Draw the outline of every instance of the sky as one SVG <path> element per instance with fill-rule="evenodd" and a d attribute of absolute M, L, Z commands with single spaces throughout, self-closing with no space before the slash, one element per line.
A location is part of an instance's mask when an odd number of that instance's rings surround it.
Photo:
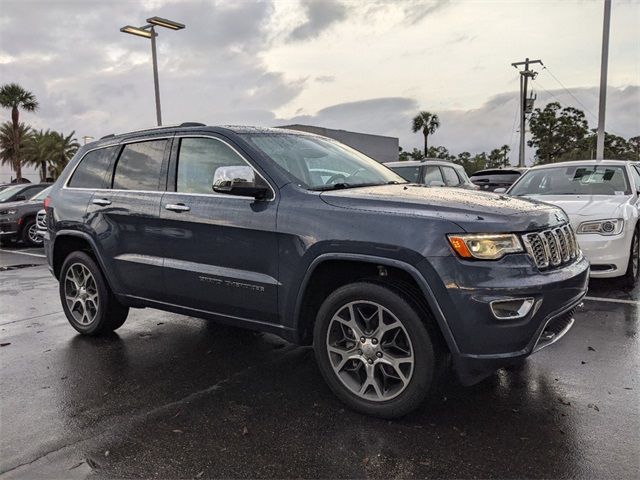
<path fill-rule="evenodd" d="M 56 1 L 2 0 L 0 12 L 0 83 L 17 82 L 37 96 L 40 110 L 20 117 L 34 127 L 97 137 L 156 125 L 149 40 L 119 32 L 123 25 L 143 26 L 146 18 L 158 15 L 187 24 L 182 31 L 159 30 L 158 49 L 163 120 L 166 125 L 196 120 L 208 124 L 243 124 L 267 126 L 301 123 L 398 137 L 405 151 L 422 145 L 422 135 L 411 133 L 411 119 L 420 109 L 439 114 L 441 127 L 429 142 L 446 146 L 452 153 L 489 151 L 506 143 L 517 152 L 518 71 L 510 65 L 527 57 L 545 62 L 532 86 L 537 96 L 536 107 L 554 101 L 584 110 L 591 127 L 597 126 L 603 1 L 436 0 L 430 1 L 354 0 L 239 0 Z M 640 1 L 613 0 L 606 117 L 608 131 L 628 138 L 640 134 Z M 9 110 L 0 112 L 2 120 L 9 120 Z"/>

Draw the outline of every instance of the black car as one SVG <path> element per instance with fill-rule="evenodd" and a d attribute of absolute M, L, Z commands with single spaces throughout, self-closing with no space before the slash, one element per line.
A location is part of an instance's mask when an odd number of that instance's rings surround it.
<path fill-rule="evenodd" d="M 123 325 L 131 308 L 151 307 L 272 333 L 298 344 L 313 344 L 320 371 L 337 396 L 357 411 L 388 418 L 407 414 L 424 400 L 441 371 L 451 366 L 463 384 L 473 384 L 501 367 L 518 361 L 561 338 L 573 324 L 573 312 L 586 293 L 589 268 L 578 247 L 566 215 L 556 207 L 527 200 L 462 189 L 411 184 L 376 161 L 336 141 L 304 132 L 246 127 L 210 127 L 191 124 L 106 137 L 81 148 L 52 189 L 46 209 L 45 249 L 51 270 L 58 279 L 62 307 L 72 327 L 86 336 L 108 333 Z"/>
<path fill-rule="evenodd" d="M 443 186 L 456 187 L 470 189 L 479 189 L 470 180 L 462 166 L 444 160 L 434 159 L 429 159 L 420 161 L 401 161 L 384 163 L 384 165 L 400 175 L 410 182 L 423 184 L 431 186 Z"/>
<path fill-rule="evenodd" d="M 0 204 L 10 202 L 23 201 L 31 198 L 44 189 L 51 185 L 51 183 L 40 183 L 36 184 L 30 183 L 11 184 L 0 190 Z"/>
<path fill-rule="evenodd" d="M 0 244 L 4 245 L 9 244 L 17 240 L 21 240 L 26 245 L 32 247 L 42 246 L 43 242 L 42 236 L 38 234 L 38 230 L 36 222 L 36 215 L 43 207 L 45 199 L 51 187 L 44 189 L 28 200 L 0 203 Z"/>
<path fill-rule="evenodd" d="M 476 185 L 482 190 L 494 192 L 498 188 L 508 189 L 527 169 L 525 168 L 507 168 L 503 169 L 489 169 L 477 171 L 470 176 L 471 182 Z"/>

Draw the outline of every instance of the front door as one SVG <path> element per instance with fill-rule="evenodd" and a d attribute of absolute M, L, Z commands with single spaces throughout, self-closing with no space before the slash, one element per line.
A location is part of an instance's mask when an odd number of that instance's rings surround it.
<path fill-rule="evenodd" d="M 175 138 L 170 171 L 170 184 L 162 199 L 160 215 L 162 221 L 166 295 L 167 302 L 241 321 L 277 323 L 278 256 L 276 226 L 277 199 L 273 190 L 266 200 L 215 193 L 212 187 L 216 168 L 251 165 L 231 144 L 221 138 L 210 136 L 190 137 Z"/>

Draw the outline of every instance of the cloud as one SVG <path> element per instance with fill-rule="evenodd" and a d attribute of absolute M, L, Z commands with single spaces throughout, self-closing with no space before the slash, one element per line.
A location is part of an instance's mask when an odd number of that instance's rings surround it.
<path fill-rule="evenodd" d="M 332 25 L 345 19 L 347 14 L 347 8 L 342 4 L 335 0 L 303 0 L 302 5 L 307 19 L 303 23 L 292 30 L 288 37 L 289 41 L 302 41 L 318 37 L 321 33 Z"/>

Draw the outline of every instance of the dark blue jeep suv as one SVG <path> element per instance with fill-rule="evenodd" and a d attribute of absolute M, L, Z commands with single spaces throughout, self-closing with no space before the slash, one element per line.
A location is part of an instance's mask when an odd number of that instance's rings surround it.
<path fill-rule="evenodd" d="M 51 270 L 59 280 L 62 305 L 71 325 L 82 334 L 97 335 L 117 329 L 124 323 L 130 307 L 151 307 L 273 333 L 298 344 L 313 344 L 320 371 L 337 396 L 357 411 L 388 418 L 405 414 L 423 402 L 443 369 L 451 368 L 465 385 L 477 382 L 498 368 L 520 360 L 562 337 L 573 324 L 573 312 L 587 291 L 588 268 L 564 212 L 553 206 L 495 194 L 412 184 L 370 158 L 334 140 L 295 131 L 241 127 L 210 127 L 191 123 L 102 138 L 81 148 L 55 185 L 46 203 L 48 230 L 44 242 Z"/>

